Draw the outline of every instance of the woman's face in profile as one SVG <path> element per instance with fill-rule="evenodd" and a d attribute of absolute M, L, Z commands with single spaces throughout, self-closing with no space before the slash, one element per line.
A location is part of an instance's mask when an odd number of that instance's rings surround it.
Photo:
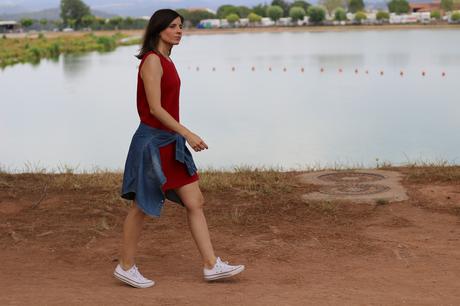
<path fill-rule="evenodd" d="M 182 28 L 183 26 L 180 17 L 178 17 L 172 21 L 167 28 L 160 32 L 160 38 L 165 42 L 172 45 L 176 45 L 180 42 L 182 35 Z"/>

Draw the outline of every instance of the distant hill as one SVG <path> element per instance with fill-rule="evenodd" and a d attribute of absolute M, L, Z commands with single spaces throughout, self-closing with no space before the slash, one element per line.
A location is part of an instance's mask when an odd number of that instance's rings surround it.
<path fill-rule="evenodd" d="M 0 20 L 11 20 L 18 21 L 24 18 L 30 18 L 38 20 L 41 19 L 55 20 L 60 19 L 60 8 L 53 8 L 51 9 L 47 9 L 34 12 L 25 12 L 13 14 L 6 14 L 0 15 Z M 108 18 L 115 17 L 116 15 L 97 10 L 91 10 L 93 15 L 104 18 Z"/>
<path fill-rule="evenodd" d="M 271 0 L 82 0 L 94 10 L 98 10 L 112 14 L 123 16 L 130 16 L 134 17 L 149 16 L 157 9 L 162 8 L 209 8 L 215 10 L 220 6 L 224 4 L 243 5 L 251 7 L 258 4 L 271 3 Z M 41 10 L 55 6 L 61 1 L 59 0 L 22 0 L 18 1 L 12 0 L 0 0 L 0 15 L 15 15 L 20 12 L 22 13 Z M 386 0 L 364 0 L 366 7 L 386 7 Z M 320 0 L 306 0 L 312 4 L 316 4 Z M 428 0 L 413 0 L 416 1 L 430 1 Z"/>

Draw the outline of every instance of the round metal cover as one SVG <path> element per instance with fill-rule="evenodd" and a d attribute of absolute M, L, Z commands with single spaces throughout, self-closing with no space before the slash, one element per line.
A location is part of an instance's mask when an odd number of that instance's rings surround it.
<path fill-rule="evenodd" d="M 346 184 L 350 183 L 352 184 L 372 182 L 381 180 L 386 178 L 383 175 L 370 173 L 356 172 L 340 172 L 336 173 L 331 173 L 325 174 L 318 176 L 318 179 L 329 182 L 333 182 Z"/>
<path fill-rule="evenodd" d="M 325 194 L 334 195 L 367 195 L 374 194 L 387 191 L 390 189 L 388 186 L 373 184 L 351 184 L 347 185 L 343 184 L 344 185 L 332 185 L 324 186 L 318 191 Z"/>

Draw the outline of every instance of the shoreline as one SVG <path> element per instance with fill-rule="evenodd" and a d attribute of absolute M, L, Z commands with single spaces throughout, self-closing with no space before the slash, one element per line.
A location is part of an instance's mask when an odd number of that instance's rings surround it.
<path fill-rule="evenodd" d="M 184 30 L 184 35 L 204 35 L 227 34 L 250 33 L 271 33 L 294 32 L 336 32 L 359 31 L 380 31 L 403 30 L 460 30 L 460 24 L 385 24 L 383 25 L 357 25 L 335 26 L 327 26 L 323 25 L 317 26 L 274 27 L 257 27 L 235 28 L 226 28 L 204 29 L 191 28 Z M 116 30 L 94 31 L 56 32 L 42 32 L 45 36 L 50 38 L 67 36 L 72 37 L 77 37 L 92 33 L 97 36 L 107 36 L 119 33 L 129 36 L 142 36 L 144 29 L 138 29 L 136 30 Z M 32 33 L 9 33 L 3 34 L 8 38 L 37 38 L 40 32 Z"/>

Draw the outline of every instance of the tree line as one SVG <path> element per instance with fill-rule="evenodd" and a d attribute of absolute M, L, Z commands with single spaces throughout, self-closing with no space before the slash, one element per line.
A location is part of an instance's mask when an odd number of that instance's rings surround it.
<path fill-rule="evenodd" d="M 252 7 L 245 6 L 223 5 L 218 8 L 216 13 L 205 10 L 176 9 L 186 20 L 186 27 L 195 27 L 204 19 L 225 19 L 232 25 L 242 18 L 248 18 L 250 23 L 259 23 L 263 17 L 267 17 L 275 22 L 284 17 L 291 17 L 292 21 L 302 20 L 307 15 L 311 23 L 320 23 L 326 19 L 326 14 L 332 15 L 336 21 L 347 21 L 346 12 L 355 13 L 355 20 L 366 20 L 364 0 L 322 0 L 315 6 L 304 0 L 287 1 L 283 0 L 274 0 L 269 4 L 259 4 Z M 75 29 L 89 28 L 93 30 L 143 29 L 148 21 L 140 18 L 124 17 L 101 18 L 93 15 L 89 7 L 81 0 L 60 0 L 60 20 L 51 21 L 44 19 L 39 20 L 27 19 L 21 19 L 22 27 L 29 28 L 34 26 L 41 29 L 53 27 L 60 28 L 69 27 Z M 409 1 L 405 0 L 390 0 L 387 4 L 389 13 L 404 14 L 410 11 Z M 454 6 L 454 0 L 441 0 L 441 8 L 445 11 L 452 11 Z M 388 12 L 378 11 L 376 18 L 380 20 L 389 18 Z M 440 19 L 442 14 L 438 11 L 431 13 L 433 18 Z"/>

